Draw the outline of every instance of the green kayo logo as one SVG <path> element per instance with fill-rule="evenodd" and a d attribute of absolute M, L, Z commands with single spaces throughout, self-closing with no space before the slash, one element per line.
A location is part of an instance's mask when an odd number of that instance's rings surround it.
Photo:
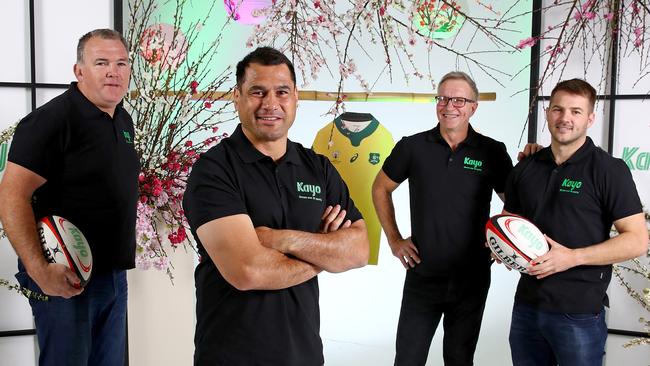
<path fill-rule="evenodd" d="M 565 192 L 569 193 L 578 194 L 580 193 L 579 189 L 581 188 L 582 184 L 582 182 L 578 180 L 572 180 L 568 178 L 565 178 L 562 183 L 560 188 L 560 192 Z"/>
<path fill-rule="evenodd" d="M 538 237 L 534 235 L 532 231 L 528 227 L 524 225 L 520 225 L 517 231 L 522 237 L 526 239 L 531 243 L 530 247 L 536 249 L 536 250 L 540 250 L 543 248 L 544 244 Z"/>
<path fill-rule="evenodd" d="M 472 158 L 466 156 L 465 158 L 464 156 L 464 164 L 463 168 L 465 169 L 477 171 L 482 171 L 482 167 L 483 163 L 481 160 L 477 160 L 471 159 Z"/>
<path fill-rule="evenodd" d="M 4 143 L 0 144 L 0 172 L 4 171 L 6 167 L 7 157 L 8 145 L 7 143 Z"/>
<path fill-rule="evenodd" d="M 84 241 L 79 230 L 75 228 L 71 228 L 69 232 L 73 237 L 75 241 L 73 247 L 78 250 L 81 255 L 81 256 L 86 257 L 88 256 L 88 252 L 87 252 Z"/>
<path fill-rule="evenodd" d="M 123 132 L 123 136 L 126 142 L 126 143 L 131 144 L 132 142 L 131 138 L 130 133 L 129 131 L 121 131 Z"/>
<path fill-rule="evenodd" d="M 296 186 L 298 194 L 298 198 L 303 199 L 307 199 L 311 200 L 322 201 L 321 194 L 321 187 L 317 185 L 307 184 L 303 182 L 296 182 Z"/>
<path fill-rule="evenodd" d="M 640 147 L 624 147 L 623 151 L 622 158 L 628 166 L 630 170 L 650 170 L 650 152 L 638 152 Z"/>

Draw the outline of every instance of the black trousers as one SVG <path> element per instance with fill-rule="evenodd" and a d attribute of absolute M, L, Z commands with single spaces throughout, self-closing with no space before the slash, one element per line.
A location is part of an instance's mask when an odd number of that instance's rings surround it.
<path fill-rule="evenodd" d="M 444 333 L 443 344 L 443 358 L 446 366 L 464 366 L 473 365 L 473 358 L 480 331 L 481 323 L 490 282 L 490 268 L 488 267 L 471 275 L 443 277 L 437 276 L 431 277 L 423 276 L 411 270 L 407 270 L 397 333 L 395 366 L 425 366 L 431 342 L 442 316 Z"/>

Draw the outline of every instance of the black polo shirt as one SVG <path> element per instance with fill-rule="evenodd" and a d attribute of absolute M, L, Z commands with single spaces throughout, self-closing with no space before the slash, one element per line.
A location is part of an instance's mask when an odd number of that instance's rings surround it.
<path fill-rule="evenodd" d="M 505 209 L 509 212 L 522 215 L 537 225 L 541 231 L 552 239 L 569 248 L 581 248 L 600 243 L 608 239 L 613 221 L 642 212 L 642 207 L 631 173 L 623 160 L 615 158 L 593 144 L 592 139 L 588 139 L 566 162 L 558 166 L 549 147 L 517 164 L 508 180 Z M 527 274 L 522 274 L 517 288 L 516 301 L 526 303 L 545 311 L 572 313 L 598 313 L 607 302 L 606 290 L 611 279 L 612 265 L 597 266 L 578 266 L 539 280 Z"/>
<path fill-rule="evenodd" d="M 322 215 L 328 205 L 340 204 L 347 212 L 347 219 L 355 221 L 362 217 L 349 196 L 347 187 L 327 158 L 288 140 L 286 154 L 277 163 L 254 148 L 242 131 L 240 124 L 232 136 L 206 152 L 193 166 L 184 198 L 184 208 L 202 259 L 195 272 L 197 304 L 197 319 L 194 363 L 198 365 L 319 366 L 323 364 L 322 343 L 319 335 L 320 321 L 318 301 L 319 293 L 317 278 L 286 289 L 269 291 L 239 291 L 224 279 L 209 256 L 196 234 L 196 229 L 212 220 L 236 214 L 248 214 L 255 226 L 265 226 L 275 229 L 290 229 L 312 232 L 319 231 Z"/>
<path fill-rule="evenodd" d="M 72 83 L 68 90 L 26 116 L 17 126 L 7 160 L 24 167 L 46 179 L 46 183 L 35 191 L 33 197 L 33 208 L 36 219 L 48 215 L 57 215 L 66 218 L 80 229 L 88 241 L 93 255 L 93 274 L 109 270 L 134 268 L 135 251 L 135 226 L 138 189 L 139 159 L 133 145 L 134 129 L 132 119 L 121 105 L 117 106 L 113 118 L 99 109 L 80 92 L 76 83 Z"/>
<path fill-rule="evenodd" d="M 418 274 L 430 276 L 461 276 L 465 273 L 485 270 L 490 264 L 489 250 L 485 246 L 484 226 L 489 217 L 492 190 L 503 193 L 507 176 L 512 168 L 512 163 L 504 144 L 475 132 L 470 125 L 467 138 L 453 151 L 441 135 L 438 125 L 434 129 L 404 138 L 398 142 L 383 166 L 383 170 L 390 179 L 398 183 L 408 179 L 409 183 L 412 240 L 417 247 L 422 261 L 414 269 Z"/>

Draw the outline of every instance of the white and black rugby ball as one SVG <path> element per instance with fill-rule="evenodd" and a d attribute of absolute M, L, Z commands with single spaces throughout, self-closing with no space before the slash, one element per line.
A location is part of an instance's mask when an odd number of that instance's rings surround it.
<path fill-rule="evenodd" d="M 37 224 L 37 228 L 44 254 L 48 262 L 62 264 L 67 266 L 79 277 L 81 286 L 83 286 L 89 281 L 92 271 L 93 262 L 92 255 L 88 242 L 80 230 L 70 222 L 64 218 L 53 215 L 40 219 Z"/>
<path fill-rule="evenodd" d="M 548 244 L 543 234 L 534 224 L 522 217 L 515 215 L 500 214 L 494 216 L 489 219 L 486 225 L 486 237 L 488 246 L 497 258 L 508 267 L 524 273 L 530 265 L 531 260 L 548 252 L 549 248 Z"/>

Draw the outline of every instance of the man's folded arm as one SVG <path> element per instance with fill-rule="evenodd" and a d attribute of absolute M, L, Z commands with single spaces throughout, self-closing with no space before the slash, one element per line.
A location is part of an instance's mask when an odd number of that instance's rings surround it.
<path fill-rule="evenodd" d="M 363 219 L 359 219 L 347 227 L 341 227 L 337 230 L 324 233 L 313 233 L 294 230 L 276 230 L 265 228 L 257 228 L 258 235 L 263 245 L 277 250 L 285 254 L 289 254 L 302 260 L 311 263 L 328 272 L 336 273 L 363 266 L 367 264 L 369 256 L 369 244 L 366 227 Z"/>
<path fill-rule="evenodd" d="M 291 258 L 279 251 L 262 246 L 249 216 L 244 214 L 238 214 L 213 220 L 201 225 L 197 230 L 197 234 L 208 254 L 226 281 L 239 290 L 270 290 L 287 288 L 304 282 L 314 277 L 321 271 L 319 267 L 299 259 Z"/>

